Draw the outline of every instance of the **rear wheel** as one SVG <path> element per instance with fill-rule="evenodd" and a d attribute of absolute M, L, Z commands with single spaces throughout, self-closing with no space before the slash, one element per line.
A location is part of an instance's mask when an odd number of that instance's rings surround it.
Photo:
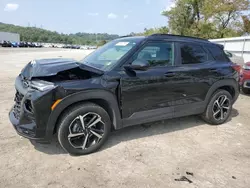
<path fill-rule="evenodd" d="M 250 89 L 248 88 L 242 87 L 242 92 L 246 94 L 250 94 Z"/>
<path fill-rule="evenodd" d="M 104 144 L 108 137 L 110 132 L 111 127 L 111 123 L 110 118 L 107 112 L 101 107 L 93 103 L 82 103 L 84 104 L 77 105 L 71 108 L 64 114 L 62 119 L 59 124 L 58 133 L 58 138 L 59 142 L 64 149 L 69 153 L 75 155 L 81 155 L 88 154 L 94 152 L 100 148 Z"/>
<path fill-rule="evenodd" d="M 229 92 L 228 92 L 225 90 L 217 90 L 213 95 L 207 107 L 205 112 L 202 115 L 203 120 L 210 124 L 215 125 L 224 124 L 222 123 L 226 122 L 229 117 L 231 113 L 232 107 L 232 97 Z"/>

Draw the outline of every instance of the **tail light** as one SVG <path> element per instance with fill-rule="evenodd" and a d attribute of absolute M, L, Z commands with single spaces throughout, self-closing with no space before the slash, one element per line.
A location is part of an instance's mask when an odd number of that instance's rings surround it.
<path fill-rule="evenodd" d="M 239 73 L 241 72 L 241 66 L 237 64 L 233 64 L 232 67 L 233 69 Z"/>

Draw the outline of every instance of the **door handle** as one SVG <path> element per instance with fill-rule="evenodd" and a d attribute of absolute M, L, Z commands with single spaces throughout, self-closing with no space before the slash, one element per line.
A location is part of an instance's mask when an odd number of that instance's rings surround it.
<path fill-rule="evenodd" d="M 167 77 L 172 77 L 176 75 L 174 72 L 168 72 L 164 74 L 166 78 Z"/>

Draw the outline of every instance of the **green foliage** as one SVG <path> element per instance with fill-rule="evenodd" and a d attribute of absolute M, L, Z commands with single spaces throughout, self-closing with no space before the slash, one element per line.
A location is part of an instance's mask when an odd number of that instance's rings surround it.
<path fill-rule="evenodd" d="M 0 31 L 7 32 L 19 33 L 20 35 L 21 41 L 36 42 L 58 43 L 71 44 L 79 44 L 92 45 L 96 45 L 101 41 L 105 40 L 106 41 L 112 40 L 119 37 L 118 35 L 110 35 L 106 33 L 84 33 L 68 34 L 70 35 L 65 34 L 61 34 L 57 32 L 53 32 L 48 30 L 32 27 L 27 27 L 17 26 L 9 24 L 0 23 Z"/>
<path fill-rule="evenodd" d="M 243 24 L 243 33 L 246 34 L 250 34 L 250 21 L 249 16 L 242 16 Z"/>
<path fill-rule="evenodd" d="M 151 28 L 149 29 L 145 28 L 143 34 L 143 35 L 148 36 L 150 35 L 159 33 L 164 34 L 168 34 L 169 33 L 169 29 L 166 27 L 162 27 L 158 28 Z"/>
<path fill-rule="evenodd" d="M 154 34 L 160 33 L 163 34 L 167 34 L 169 33 L 169 29 L 168 28 L 164 26 L 165 27 L 156 28 L 152 28 L 148 29 L 146 28 L 145 27 L 144 32 L 140 33 L 131 33 L 130 35 L 134 36 L 135 35 L 139 35 L 148 36 Z"/>
<path fill-rule="evenodd" d="M 168 11 L 164 11 L 162 14 L 168 18 L 170 31 L 171 33 L 176 34 L 206 38 L 214 38 L 233 37 L 242 35 L 244 28 L 243 24 L 240 20 L 239 22 L 242 12 L 249 9 L 249 0 L 175 0 L 175 6 Z M 246 20 L 245 23 L 246 26 Z"/>
<path fill-rule="evenodd" d="M 162 13 L 163 15 L 168 17 L 169 21 L 169 25 L 171 32 L 171 33 L 176 34 L 184 35 L 188 35 L 193 24 L 197 16 L 197 20 L 200 19 L 199 13 L 196 11 L 200 11 L 198 9 L 199 5 L 196 1 L 194 2 L 191 0 L 179 0 L 176 2 L 176 6 L 169 11 L 165 11 Z"/>
<path fill-rule="evenodd" d="M 98 46 L 102 46 L 106 44 L 108 42 L 105 40 L 101 40 L 98 44 Z"/>

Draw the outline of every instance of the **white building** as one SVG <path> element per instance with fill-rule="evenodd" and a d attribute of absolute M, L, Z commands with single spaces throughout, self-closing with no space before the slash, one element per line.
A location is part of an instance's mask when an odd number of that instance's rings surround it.
<path fill-rule="evenodd" d="M 234 55 L 240 56 L 244 58 L 244 62 L 249 62 L 250 60 L 250 36 L 246 36 L 242 37 L 226 38 L 218 39 L 214 39 L 210 40 L 211 42 L 220 44 L 224 45 L 224 49 L 230 52 L 236 54 Z"/>
<path fill-rule="evenodd" d="M 0 41 L 5 41 L 16 42 L 20 42 L 20 34 L 15 33 L 3 32 L 0 31 Z"/>

